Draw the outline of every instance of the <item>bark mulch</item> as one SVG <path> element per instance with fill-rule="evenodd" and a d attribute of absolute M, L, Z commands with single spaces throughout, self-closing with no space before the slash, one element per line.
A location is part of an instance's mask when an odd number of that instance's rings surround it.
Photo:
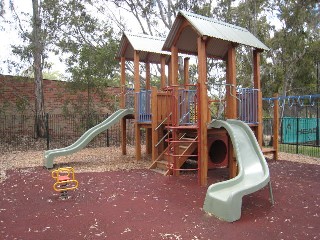
<path fill-rule="evenodd" d="M 119 170 L 107 172 L 78 172 L 75 164 L 76 177 L 79 182 L 79 188 L 75 191 L 69 193 L 70 198 L 62 201 L 52 188 L 53 182 L 50 171 L 41 167 L 19 168 L 11 169 L 6 172 L 6 179 L 0 183 L 0 239 L 143 239 L 284 239 L 320 239 L 320 165 L 286 161 L 269 162 L 275 202 L 275 206 L 271 206 L 267 187 L 243 198 L 242 211 L 242 216 L 239 221 L 232 223 L 223 222 L 203 212 L 202 207 L 207 188 L 198 186 L 196 175 L 190 173 L 176 177 L 166 177 L 146 169 Z M 218 169 L 209 171 L 209 183 L 225 180 L 228 172 L 224 169 Z"/>

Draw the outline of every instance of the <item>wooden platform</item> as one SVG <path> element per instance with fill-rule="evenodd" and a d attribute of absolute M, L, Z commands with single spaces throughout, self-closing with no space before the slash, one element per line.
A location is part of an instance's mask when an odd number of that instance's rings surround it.
<path fill-rule="evenodd" d="M 273 160 L 278 160 L 276 159 L 277 157 L 276 150 L 273 148 L 262 148 L 262 153 L 265 155 L 273 154 Z"/>

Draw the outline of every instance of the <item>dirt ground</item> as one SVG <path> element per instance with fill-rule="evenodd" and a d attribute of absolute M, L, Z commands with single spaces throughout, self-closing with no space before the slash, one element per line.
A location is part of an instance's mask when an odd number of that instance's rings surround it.
<path fill-rule="evenodd" d="M 146 157 L 139 163 L 134 161 L 133 149 L 129 149 L 127 156 L 122 156 L 119 148 L 103 148 L 99 149 L 85 149 L 68 157 L 61 157 L 54 162 L 61 166 L 71 166 L 75 168 L 79 189 L 69 193 L 70 198 L 62 201 L 57 193 L 52 190 L 53 181 L 50 171 L 42 168 L 43 152 L 17 152 L 1 155 L 0 160 L 1 177 L 0 188 L 0 239 L 189 239 L 320 239 L 320 168 L 319 159 L 302 157 L 298 155 L 280 154 L 280 161 L 269 161 L 269 165 L 275 201 L 274 207 L 270 205 L 268 187 L 243 198 L 241 219 L 233 223 L 226 223 L 206 214 L 202 209 L 207 187 L 200 187 L 197 183 L 197 176 L 191 173 L 183 174 L 179 177 L 165 177 L 146 168 L 150 163 Z M 225 180 L 227 176 L 227 169 L 209 170 L 209 184 Z"/>

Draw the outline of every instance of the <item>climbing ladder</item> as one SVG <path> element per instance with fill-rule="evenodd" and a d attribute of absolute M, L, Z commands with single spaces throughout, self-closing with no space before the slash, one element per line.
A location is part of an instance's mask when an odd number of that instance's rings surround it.
<path fill-rule="evenodd" d="M 158 143 L 159 145 L 163 140 L 166 144 L 166 147 L 149 168 L 166 175 L 178 175 L 181 170 L 187 170 L 191 171 L 198 170 L 198 166 L 187 169 L 182 169 L 182 165 L 190 158 L 194 159 L 194 160 L 198 158 L 197 152 L 198 144 L 199 127 L 197 121 L 197 94 L 196 90 L 182 89 L 178 89 L 178 85 L 167 89 L 170 93 L 171 108 L 167 114 L 168 117 L 158 126 L 160 129 L 160 125 L 166 124 L 165 127 L 166 134 L 162 137 Z M 166 121 L 170 118 L 171 116 L 171 121 Z"/>

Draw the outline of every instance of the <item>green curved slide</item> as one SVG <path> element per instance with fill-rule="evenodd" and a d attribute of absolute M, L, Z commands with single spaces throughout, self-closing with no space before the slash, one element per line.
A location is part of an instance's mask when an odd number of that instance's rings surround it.
<path fill-rule="evenodd" d="M 232 142 L 238 165 L 239 173 L 235 178 L 225 181 L 213 184 L 208 187 L 204 203 L 203 210 L 222 220 L 230 222 L 236 221 L 241 218 L 242 197 L 245 195 L 250 194 L 264 187 L 269 183 L 270 196 L 272 205 L 274 203 L 273 198 L 270 180 L 269 168 L 253 132 L 247 124 L 238 120 L 228 120 L 224 121 L 220 120 L 213 120 L 208 127 L 215 128 L 225 128 L 228 132 Z"/>
<path fill-rule="evenodd" d="M 44 156 L 44 166 L 47 168 L 53 168 L 53 161 L 55 157 L 69 155 L 78 151 L 82 149 L 96 136 L 102 132 L 110 128 L 125 116 L 133 114 L 133 109 L 120 109 L 107 118 L 107 119 L 95 126 L 86 131 L 78 140 L 69 146 L 64 148 L 56 149 L 45 151 Z"/>

